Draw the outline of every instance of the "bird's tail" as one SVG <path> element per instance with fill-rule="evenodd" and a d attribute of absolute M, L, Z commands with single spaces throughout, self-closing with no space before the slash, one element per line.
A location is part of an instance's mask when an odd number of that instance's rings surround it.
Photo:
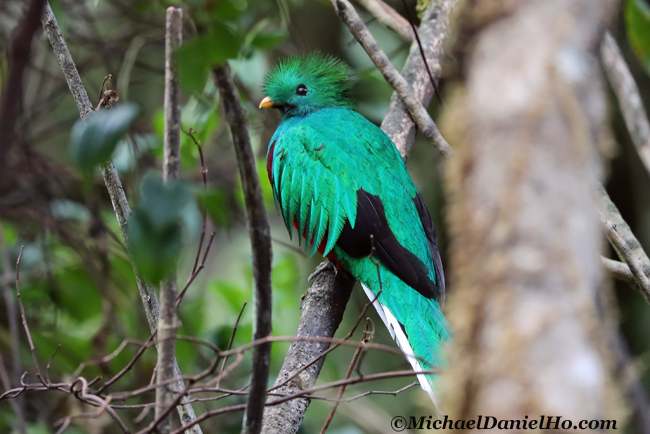
<path fill-rule="evenodd" d="M 414 372 L 421 372 L 445 365 L 442 352 L 444 344 L 449 338 L 448 324 L 441 311 L 437 301 L 425 298 L 392 274 L 386 272 L 391 276 L 384 276 L 381 294 L 373 282 L 368 286 L 362 282 L 362 287 L 371 301 L 385 325 L 413 368 Z M 429 374 L 418 374 L 417 377 L 422 387 L 429 395 L 440 415 L 439 403 L 434 391 L 434 376 Z"/>

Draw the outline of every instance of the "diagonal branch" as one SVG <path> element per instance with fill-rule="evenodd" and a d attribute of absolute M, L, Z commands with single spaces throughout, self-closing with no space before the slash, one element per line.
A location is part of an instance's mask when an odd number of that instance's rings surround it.
<path fill-rule="evenodd" d="M 359 4 L 360 4 L 367 10 L 381 23 L 399 35 L 403 39 L 406 41 L 413 42 L 414 38 L 414 34 L 409 22 L 390 6 L 385 3 L 381 0 L 357 0 Z"/>
<path fill-rule="evenodd" d="M 46 3 L 42 17 L 41 22 L 55 53 L 74 99 L 77 105 L 82 119 L 93 113 L 92 106 L 70 53 L 49 3 Z M 102 173 L 125 243 L 128 249 L 128 239 L 126 235 L 126 224 L 131 211 L 118 174 L 112 162 L 108 162 L 102 169 Z M 160 311 L 157 295 L 153 287 L 145 283 L 140 277 L 133 262 L 130 258 L 139 292 L 143 303 L 151 332 L 156 333 Z M 191 404 L 187 403 L 189 397 L 184 397 L 182 404 L 177 407 L 182 423 L 184 426 L 197 418 Z M 174 377 L 181 377 L 180 371 L 174 358 Z M 199 426 L 195 424 L 189 431 L 193 434 L 201 433 Z M 184 384 L 179 380 L 175 386 L 179 390 L 184 390 Z"/>
<path fill-rule="evenodd" d="M 336 11 L 340 18 L 348 27 L 350 31 L 367 53 L 375 65 L 395 91 L 423 134 L 430 140 L 443 156 L 449 156 L 454 152 L 442 136 L 437 127 L 422 104 L 412 92 L 407 81 L 397 70 L 380 47 L 348 0 L 333 0 Z"/>
<path fill-rule="evenodd" d="M 646 169 L 650 175 L 650 121 L 644 107 L 638 87 L 626 63 L 616 42 L 608 31 L 604 36 L 601 46 L 601 58 L 606 74 L 619 102 L 625 123 L 635 146 Z"/>
<path fill-rule="evenodd" d="M 248 119 L 239 99 L 231 74 L 230 67 L 226 64 L 213 69 L 213 79 L 218 90 L 231 131 L 241 178 L 247 213 L 249 233 L 251 240 L 255 286 L 254 298 L 255 302 L 255 319 L 253 336 L 255 340 L 269 336 L 272 332 L 272 301 L 271 270 L 272 254 L 270 229 L 263 202 L 261 185 L 258 177 L 255 157 L 251 145 L 248 130 Z M 262 418 L 269 373 L 271 344 L 267 343 L 253 348 L 253 363 L 250 393 L 247 405 L 245 422 L 242 433 L 257 434 L 262 430 Z"/>
<path fill-rule="evenodd" d="M 618 231 L 616 225 L 603 217 L 602 222 L 605 228 L 605 235 L 615 249 L 617 253 L 628 265 L 631 272 L 635 279 L 642 294 L 648 303 L 650 303 L 650 281 L 644 273 L 642 264 L 638 257 L 634 253 L 625 240 Z"/>
<path fill-rule="evenodd" d="M 625 261 L 631 269 L 632 267 L 628 261 L 632 260 L 641 270 L 645 276 L 650 276 L 650 259 L 638 240 L 627 223 L 621 215 L 618 209 L 609 196 L 602 184 L 598 184 L 597 189 L 597 204 L 598 208 L 605 219 L 615 225 L 617 234 L 623 239 L 628 250 L 627 259 L 621 255 L 621 250 L 613 242 L 612 245 L 615 249 L 623 261 Z M 644 297 L 648 300 L 649 294 L 643 291 L 643 283 L 637 279 L 637 283 L 639 287 L 644 293 Z M 606 232 L 608 227 L 605 227 Z"/>

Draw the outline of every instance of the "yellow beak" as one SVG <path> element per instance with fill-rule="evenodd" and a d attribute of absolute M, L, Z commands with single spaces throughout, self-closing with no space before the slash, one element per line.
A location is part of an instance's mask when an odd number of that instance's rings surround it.
<path fill-rule="evenodd" d="M 271 108 L 274 106 L 274 102 L 270 99 L 271 98 L 267 96 L 260 102 L 259 106 L 260 110 L 262 108 Z"/>

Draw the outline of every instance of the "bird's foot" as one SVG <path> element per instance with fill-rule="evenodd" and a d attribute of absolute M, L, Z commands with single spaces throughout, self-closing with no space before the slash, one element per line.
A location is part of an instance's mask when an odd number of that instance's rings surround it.
<path fill-rule="evenodd" d="M 335 276 L 339 273 L 335 263 L 329 260 L 330 259 L 326 259 L 318 265 L 315 270 L 308 278 L 308 285 L 311 285 L 312 281 L 316 278 L 318 274 L 328 269 L 332 269 Z"/>

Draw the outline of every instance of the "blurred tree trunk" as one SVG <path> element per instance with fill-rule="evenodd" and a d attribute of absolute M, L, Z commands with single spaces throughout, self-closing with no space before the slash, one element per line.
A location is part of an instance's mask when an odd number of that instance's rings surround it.
<path fill-rule="evenodd" d="M 606 355 L 606 330 L 598 316 L 596 297 L 602 279 L 598 255 L 602 246 L 599 216 L 595 206 L 595 187 L 600 175 L 599 147 L 608 140 L 606 104 L 596 52 L 615 2 L 608 0 L 549 0 L 517 1 L 481 0 L 469 3 L 461 16 L 460 49 L 465 55 L 465 87 L 457 93 L 445 116 L 443 132 L 458 152 L 449 162 L 447 177 L 450 192 L 449 221 L 452 237 L 452 282 L 455 287 L 449 303 L 450 323 L 455 325 L 451 367 L 442 382 L 444 411 L 452 419 L 471 419 L 483 414 L 503 419 L 539 419 L 540 415 L 562 416 L 562 420 L 612 419 L 613 388 L 610 375 L 611 362 Z"/>

